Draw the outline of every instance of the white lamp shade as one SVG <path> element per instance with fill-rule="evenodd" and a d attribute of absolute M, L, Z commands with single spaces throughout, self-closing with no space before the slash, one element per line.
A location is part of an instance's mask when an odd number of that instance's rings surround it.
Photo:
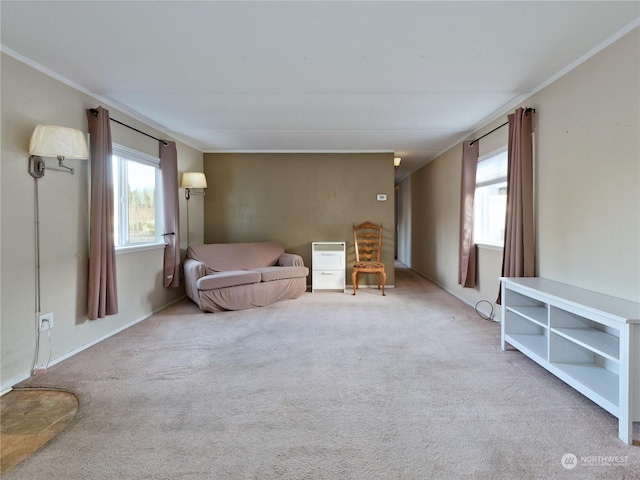
<path fill-rule="evenodd" d="M 182 188 L 198 188 L 202 189 L 207 188 L 207 183 L 206 178 L 204 173 L 200 172 L 184 172 L 182 176 L 182 180 L 181 185 Z"/>
<path fill-rule="evenodd" d="M 63 157 L 69 159 L 88 159 L 88 149 L 85 134 L 79 130 L 65 127 L 45 125 L 38 125 L 35 128 L 30 140 L 29 151 L 30 155 L 35 155 L 45 157 Z"/>
<path fill-rule="evenodd" d="M 399 167 L 402 159 L 400 158 L 402 157 L 394 157 L 394 165 L 395 167 Z"/>

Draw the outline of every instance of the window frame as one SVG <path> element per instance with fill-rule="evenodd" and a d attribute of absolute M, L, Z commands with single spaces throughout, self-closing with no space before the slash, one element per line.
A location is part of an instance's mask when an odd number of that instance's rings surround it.
<path fill-rule="evenodd" d="M 112 169 L 118 162 L 118 177 L 113 178 L 114 186 L 114 207 L 118 211 L 114 211 L 114 239 L 116 253 L 124 253 L 165 247 L 165 242 L 162 234 L 163 230 L 162 225 L 163 221 L 162 182 L 159 157 L 155 157 L 112 141 Z M 137 243 L 129 243 L 129 217 L 128 204 L 128 181 L 127 162 L 132 162 L 155 168 L 155 238 L 155 242 Z M 120 194 L 117 200 L 115 196 L 116 190 Z"/>

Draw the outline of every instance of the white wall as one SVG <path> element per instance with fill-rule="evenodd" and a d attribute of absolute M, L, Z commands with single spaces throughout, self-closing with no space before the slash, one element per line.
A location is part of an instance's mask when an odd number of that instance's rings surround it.
<path fill-rule="evenodd" d="M 29 375 L 35 347 L 35 275 L 34 180 L 27 172 L 29 138 L 36 124 L 55 124 L 87 131 L 86 109 L 98 106 L 100 102 L 2 53 L 1 86 L 1 222 L 1 361 L 1 391 Z M 117 255 L 119 314 L 94 321 L 87 321 L 88 229 L 88 161 L 67 159 L 66 164 L 75 168 L 75 175 L 49 171 L 39 180 L 41 253 L 41 311 L 55 313 L 54 327 L 51 331 L 51 362 L 64 357 L 145 317 L 182 296 L 183 289 L 166 289 L 162 287 L 163 248 Z M 158 156 L 158 142 L 112 122 L 113 141 L 152 155 Z M 178 143 L 178 170 L 202 170 L 202 153 Z M 203 241 L 202 197 L 190 200 L 191 240 Z M 113 117 L 159 138 L 171 138 L 103 104 Z M 46 362 L 50 351 L 45 334 L 41 340 L 40 364 Z M 186 228 L 184 194 L 180 191 L 181 233 Z M 186 249 L 186 234 L 182 233 L 181 247 Z M 57 163 L 55 159 L 44 159 L 48 165 Z"/>
<path fill-rule="evenodd" d="M 640 30 L 637 28 L 525 101 L 521 105 L 535 108 L 534 123 L 536 159 L 536 237 L 537 275 L 632 301 L 640 300 Z M 412 267 L 473 306 L 481 298 L 494 303 L 498 292 L 502 253 L 484 249 L 478 249 L 478 284 L 476 288 L 462 288 L 457 284 L 461 145 L 457 144 L 400 184 L 401 190 L 410 187 L 412 201 Z M 507 143 L 507 126 L 480 141 L 480 156 Z M 469 136 L 475 138 L 506 121 L 506 115 Z"/>
<path fill-rule="evenodd" d="M 411 186 L 410 179 L 405 179 L 398 184 L 397 207 L 398 216 L 397 221 L 397 257 L 399 261 L 408 267 L 411 267 L 411 229 L 412 223 L 411 219 L 412 215 L 411 204 Z"/>

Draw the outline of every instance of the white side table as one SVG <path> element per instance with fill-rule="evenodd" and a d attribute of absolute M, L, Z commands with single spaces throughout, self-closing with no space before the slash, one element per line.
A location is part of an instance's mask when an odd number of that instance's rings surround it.
<path fill-rule="evenodd" d="M 345 279 L 346 275 L 345 268 L 346 264 L 345 259 L 346 242 L 312 242 L 312 292 L 319 290 L 340 290 L 345 291 Z"/>

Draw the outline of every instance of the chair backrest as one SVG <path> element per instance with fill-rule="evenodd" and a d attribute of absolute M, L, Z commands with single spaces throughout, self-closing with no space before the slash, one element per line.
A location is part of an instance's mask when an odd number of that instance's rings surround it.
<path fill-rule="evenodd" d="M 383 229 L 382 225 L 377 225 L 370 222 L 365 222 L 359 225 L 353 225 L 354 241 L 355 248 L 356 262 L 365 261 L 373 261 L 380 262 L 382 251 L 382 235 Z"/>

